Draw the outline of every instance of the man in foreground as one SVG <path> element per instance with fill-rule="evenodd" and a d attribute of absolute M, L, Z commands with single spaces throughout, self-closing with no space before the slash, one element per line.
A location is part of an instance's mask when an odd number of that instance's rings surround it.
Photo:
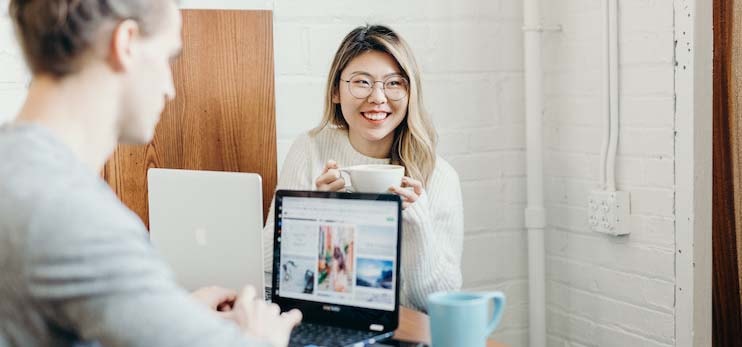
<path fill-rule="evenodd" d="M 287 346 L 290 330 L 302 319 L 298 311 L 280 314 L 278 307 L 255 299 L 255 289 L 246 287 L 241 296 L 214 287 L 191 295 L 177 286 L 170 271 L 150 246 L 145 227 L 134 213 L 127 209 L 98 175 L 118 143 L 145 143 L 151 140 L 165 102 L 175 97 L 170 64 L 179 55 L 181 19 L 173 0 L 10 0 L 10 14 L 33 78 L 26 100 L 15 122 L 0 128 L 0 324 L 0 346 L 68 346 L 95 341 L 105 346 Z M 218 314 L 215 308 L 236 299 L 232 311 Z"/>

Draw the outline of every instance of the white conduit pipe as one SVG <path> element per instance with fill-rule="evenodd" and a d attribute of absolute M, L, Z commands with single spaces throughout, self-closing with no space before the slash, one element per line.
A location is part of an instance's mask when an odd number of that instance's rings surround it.
<path fill-rule="evenodd" d="M 608 45 L 607 54 L 609 58 L 609 114 L 609 119 L 610 137 L 606 167 L 606 189 L 609 191 L 616 191 L 616 185 L 615 172 L 617 151 L 619 132 L 619 51 L 618 14 L 618 0 L 607 0 L 608 26 Z"/>
<path fill-rule="evenodd" d="M 603 190 L 607 190 L 607 163 L 608 157 L 611 125 L 610 114 L 610 102 L 611 86 L 610 69 L 611 63 L 609 39 L 610 35 L 608 26 L 609 20 L 608 0 L 605 3 L 604 20 L 603 41 L 605 43 L 604 56 L 603 54 L 604 61 L 603 70 L 604 68 L 603 90 L 603 108 L 605 117 L 603 127 L 603 139 L 601 147 L 600 168 L 599 184 L 598 189 Z"/>
<path fill-rule="evenodd" d="M 606 116 L 604 127 L 604 136 L 602 145 L 600 175 L 600 184 L 599 189 L 610 191 L 616 191 L 616 183 L 615 174 L 616 160 L 619 132 L 619 86 L 618 21 L 618 4 L 617 0 L 606 0 L 604 40 L 605 44 L 605 51 L 604 108 Z"/>
<path fill-rule="evenodd" d="M 534 347 L 542 347 L 546 345 L 545 290 L 545 252 L 544 241 L 545 215 L 543 191 L 543 102 L 541 56 L 541 34 L 543 29 L 540 25 L 540 0 L 524 0 L 524 55 L 526 130 L 527 195 L 527 206 L 525 210 L 525 224 L 528 231 L 528 267 L 529 289 L 529 346 Z"/>

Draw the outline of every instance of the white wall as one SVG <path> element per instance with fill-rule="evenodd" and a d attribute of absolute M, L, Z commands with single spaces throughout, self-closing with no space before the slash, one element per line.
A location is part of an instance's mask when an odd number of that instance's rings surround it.
<path fill-rule="evenodd" d="M 621 131 L 618 160 L 618 189 L 630 192 L 636 227 L 628 237 L 617 238 L 590 233 L 586 209 L 588 192 L 597 186 L 603 116 L 601 89 L 603 79 L 602 2 L 596 0 L 544 1 L 545 24 L 562 24 L 564 31 L 544 35 L 546 151 L 547 247 L 547 311 L 549 346 L 666 346 L 675 344 L 675 198 L 676 148 L 673 0 L 620 1 Z M 464 276 L 465 288 L 505 290 L 509 305 L 496 338 L 513 346 L 527 346 L 527 301 L 526 244 L 523 219 L 525 186 L 521 3 L 515 0 L 429 1 L 425 0 L 360 2 L 337 0 L 256 0 L 251 2 L 191 0 L 182 2 L 185 7 L 272 8 L 274 12 L 278 149 L 280 162 L 293 139 L 318 123 L 322 110 L 322 95 L 329 62 L 342 37 L 353 27 L 367 23 L 383 23 L 394 27 L 410 42 L 423 69 L 423 92 L 441 137 L 440 153 L 453 164 L 461 176 L 464 195 L 466 226 Z M 11 117 L 21 100 L 27 79 L 9 31 L 7 17 L 0 19 L 0 122 Z M 0 6 L 6 8 L 7 0 L 0 0 Z"/>
<path fill-rule="evenodd" d="M 675 151 L 676 155 L 676 195 L 675 208 L 677 219 L 675 232 L 676 238 L 676 285 L 675 290 L 676 342 L 678 346 L 710 346 L 712 342 L 712 279 L 713 275 L 712 236 L 712 213 L 713 179 L 711 174 L 713 159 L 713 89 L 714 3 L 705 0 L 675 1 L 675 40 L 679 43 L 676 47 L 675 65 L 676 129 Z"/>
<path fill-rule="evenodd" d="M 23 62 L 21 52 L 17 45 L 13 32 L 11 23 L 8 18 L 7 12 L 8 0 L 0 0 L 0 41 L 0 124 L 1 124 L 13 118 L 18 110 L 26 94 L 26 86 L 30 78 Z"/>
<path fill-rule="evenodd" d="M 549 345 L 606 346 L 666 346 L 675 344 L 675 213 L 674 208 L 675 184 L 674 23 L 673 0 L 641 1 L 619 1 L 621 133 L 618 155 L 617 189 L 630 192 L 632 213 L 636 226 L 628 237 L 611 237 L 591 232 L 587 220 L 588 192 L 597 188 L 602 131 L 605 118 L 602 89 L 604 78 L 603 1 L 571 1 L 544 1 L 547 24 L 562 24 L 564 32 L 545 35 L 544 66 L 546 70 L 546 86 L 547 160 L 545 164 L 549 226 L 547 233 L 547 313 Z"/>

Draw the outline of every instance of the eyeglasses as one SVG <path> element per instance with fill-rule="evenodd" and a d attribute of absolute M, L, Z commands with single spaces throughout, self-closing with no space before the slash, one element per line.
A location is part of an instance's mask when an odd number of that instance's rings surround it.
<path fill-rule="evenodd" d="M 372 94 L 374 85 L 377 83 L 382 83 L 382 89 L 386 97 L 393 101 L 401 100 L 407 96 L 409 83 L 405 77 L 397 75 L 388 77 L 382 81 L 376 81 L 371 78 L 371 76 L 364 74 L 358 74 L 350 77 L 350 80 L 339 79 L 342 81 L 348 83 L 349 93 L 357 99 L 366 99 Z"/>

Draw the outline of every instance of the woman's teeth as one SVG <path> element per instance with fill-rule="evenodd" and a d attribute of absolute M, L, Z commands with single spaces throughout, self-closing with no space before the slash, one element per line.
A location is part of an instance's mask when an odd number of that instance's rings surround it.
<path fill-rule="evenodd" d="M 363 116 L 368 119 L 373 120 L 381 120 L 385 119 L 388 115 L 388 114 L 384 112 L 379 112 L 381 113 L 362 113 Z"/>

